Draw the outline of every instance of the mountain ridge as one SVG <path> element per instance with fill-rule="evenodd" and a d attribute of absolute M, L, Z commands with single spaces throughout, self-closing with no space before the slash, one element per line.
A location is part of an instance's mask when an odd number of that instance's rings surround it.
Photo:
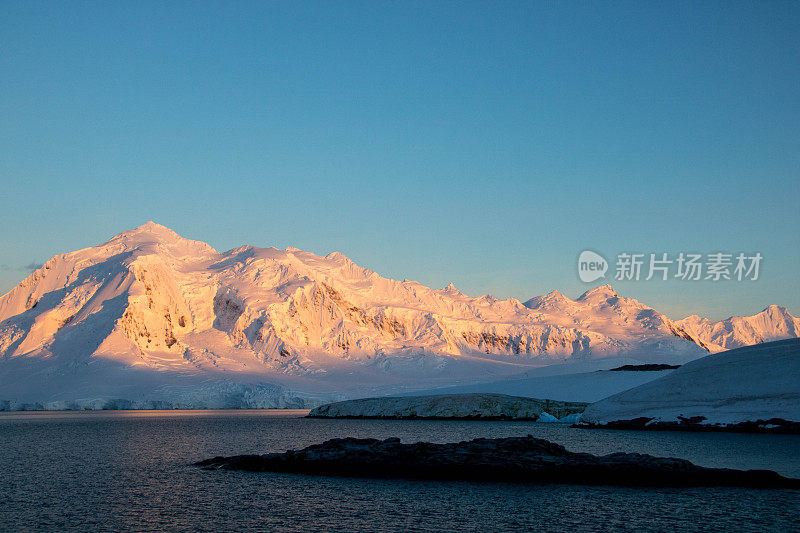
<path fill-rule="evenodd" d="M 573 301 L 557 291 L 525 301 L 467 296 L 451 285 L 439 290 L 415 282 L 392 280 L 358 265 L 339 251 L 323 256 L 293 248 L 283 250 L 245 245 L 221 253 L 204 242 L 185 239 L 167 227 L 150 222 L 119 234 L 99 245 L 55 256 L 0 299 L 0 386 L 4 367 L 11 363 L 24 376 L 23 360 L 35 360 L 60 376 L 68 369 L 103 362 L 140 370 L 239 380 L 261 376 L 273 380 L 315 379 L 316 385 L 338 372 L 369 373 L 366 382 L 382 383 L 389 374 L 394 382 L 415 386 L 414 378 L 456 379 L 455 362 L 507 373 L 550 363 L 623 356 L 646 362 L 684 362 L 735 343 L 785 334 L 797 336 L 800 323 L 785 310 L 730 321 L 730 327 L 706 319 L 674 321 L 638 300 L 619 296 L 609 285 L 595 287 Z"/>

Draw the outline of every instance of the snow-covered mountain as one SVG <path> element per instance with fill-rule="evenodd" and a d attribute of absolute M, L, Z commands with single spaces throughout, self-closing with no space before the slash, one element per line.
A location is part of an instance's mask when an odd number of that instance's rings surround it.
<path fill-rule="evenodd" d="M 771 305 L 759 313 L 748 317 L 734 316 L 719 322 L 715 322 L 708 319 L 693 315 L 676 322 L 694 338 L 702 342 L 713 352 L 741 347 L 770 341 L 800 337 L 800 320 L 791 315 L 786 308 L 775 305 Z"/>
<path fill-rule="evenodd" d="M 185 239 L 166 227 L 150 222 L 97 246 L 55 256 L 0 299 L 0 399 L 70 401 L 83 397 L 111 397 L 140 402 L 155 400 L 190 405 L 209 394 L 226 406 L 230 396 L 251 398 L 249 405 L 262 405 L 255 399 L 267 394 L 276 402 L 294 405 L 306 398 L 328 399 L 382 391 L 389 387 L 427 387 L 511 375 L 542 364 L 616 356 L 647 362 L 683 362 L 707 354 L 706 329 L 692 330 L 635 300 L 621 297 L 609 286 L 598 287 L 573 300 L 555 292 L 525 302 L 466 296 L 451 285 L 438 291 L 413 281 L 386 279 L 335 252 L 324 257 L 292 248 L 284 250 L 243 246 L 221 254 L 205 243 Z M 752 327 L 780 329 L 765 319 Z"/>

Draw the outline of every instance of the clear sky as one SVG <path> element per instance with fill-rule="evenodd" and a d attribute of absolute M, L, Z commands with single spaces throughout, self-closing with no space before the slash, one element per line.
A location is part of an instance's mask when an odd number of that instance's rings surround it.
<path fill-rule="evenodd" d="M 577 279 L 576 259 L 582 249 L 598 250 L 612 262 L 617 252 L 760 252 L 764 257 L 758 282 L 611 282 L 621 294 L 638 298 L 676 318 L 694 312 L 715 318 L 757 312 L 773 302 L 800 313 L 800 2 L 145 2 L 40 2 L 5 0 L 0 5 L 0 292 L 6 292 L 27 275 L 27 268 L 55 254 L 96 244 L 151 219 L 223 250 L 242 244 L 299 248 L 319 253 L 337 250 L 385 276 L 414 279 L 439 288 L 452 281 L 467 294 L 525 299 L 557 288 L 572 298 L 592 286 Z"/>

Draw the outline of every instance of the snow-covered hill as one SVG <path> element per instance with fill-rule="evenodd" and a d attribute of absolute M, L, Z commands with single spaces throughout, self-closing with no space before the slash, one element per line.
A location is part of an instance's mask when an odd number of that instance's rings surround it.
<path fill-rule="evenodd" d="M 581 417 L 582 422 L 595 425 L 618 424 L 624 425 L 650 423 L 678 423 L 682 420 L 695 424 L 725 426 L 762 421 L 767 428 L 782 425 L 776 419 L 796 424 L 800 423 L 800 339 L 791 339 L 740 348 L 710 355 L 689 363 L 661 378 L 592 404 Z"/>
<path fill-rule="evenodd" d="M 534 398 L 547 398 L 560 401 L 595 402 L 607 397 L 668 375 L 674 370 L 647 372 L 613 372 L 603 371 L 542 375 L 531 377 L 518 377 L 492 382 L 453 386 L 429 390 L 415 391 L 411 394 L 420 396 L 424 395 L 501 394 Z"/>
<path fill-rule="evenodd" d="M 493 380 L 520 373 L 533 366 L 623 355 L 636 362 L 683 362 L 706 354 L 703 330 L 695 334 L 638 301 L 618 296 L 610 286 L 597 287 L 573 301 L 556 292 L 521 303 L 515 299 L 499 300 L 487 295 L 473 299 L 451 285 L 438 291 L 413 281 L 386 279 L 335 252 L 324 257 L 292 248 L 284 250 L 243 246 L 221 254 L 205 243 L 186 239 L 167 228 L 150 222 L 97 246 L 55 256 L 0 299 L 0 400 L 67 402 L 82 398 L 118 398 L 142 403 L 156 400 L 185 406 L 213 397 L 213 405 L 298 405 L 304 398 L 312 402 L 479 380 Z"/>
<path fill-rule="evenodd" d="M 311 410 L 308 416 L 314 418 L 384 418 L 407 419 L 490 419 L 529 420 L 549 422 L 562 420 L 571 423 L 579 419 L 578 415 L 587 407 L 586 403 L 561 401 L 495 394 L 471 393 L 467 394 L 367 398 L 351 400 L 324 405 Z"/>

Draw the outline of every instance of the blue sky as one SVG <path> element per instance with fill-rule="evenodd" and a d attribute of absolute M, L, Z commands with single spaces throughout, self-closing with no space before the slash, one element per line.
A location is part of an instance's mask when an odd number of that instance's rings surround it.
<path fill-rule="evenodd" d="M 774 302 L 800 313 L 800 38 L 800 4 L 796 2 L 121 2 L 5 2 L 0 3 L 0 202 L 0 293 L 10 289 L 26 275 L 25 267 L 59 253 L 96 244 L 151 219 L 223 250 L 242 244 L 292 246 L 319 253 L 338 250 L 383 275 L 441 287 L 452 281 L 467 294 L 525 298 L 557 289 L 573 297 L 590 287 L 578 280 L 575 262 L 586 247 L 613 259 L 618 252 L 760 252 L 764 257 L 758 282 L 614 282 L 620 293 L 640 299 L 676 318 L 694 312 L 715 317 L 753 313 Z"/>

